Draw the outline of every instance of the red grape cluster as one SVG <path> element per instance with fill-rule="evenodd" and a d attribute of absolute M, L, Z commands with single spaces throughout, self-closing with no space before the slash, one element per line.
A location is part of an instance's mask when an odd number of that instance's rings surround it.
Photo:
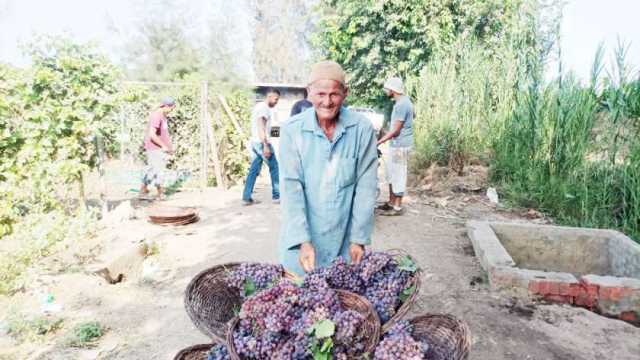
<path fill-rule="evenodd" d="M 252 291 L 254 292 L 261 291 L 277 283 L 281 278 L 284 271 L 283 267 L 280 265 L 267 264 L 261 263 L 243 263 L 227 274 L 226 280 L 229 285 L 240 290 L 240 295 L 244 298 L 251 294 L 246 293 L 248 281 L 256 288 Z"/>
<path fill-rule="evenodd" d="M 403 320 L 397 323 L 384 335 L 382 340 L 376 347 L 373 360 L 394 360 L 398 359 L 417 360 L 425 359 L 429 346 L 426 342 L 417 340 L 412 337 L 412 327 L 408 322 Z"/>
<path fill-rule="evenodd" d="M 351 358 L 363 350 L 363 341 L 360 328 L 365 319 L 362 315 L 354 311 L 344 309 L 336 292 L 320 279 L 315 281 L 311 287 L 298 287 L 289 281 L 285 280 L 246 299 L 241 308 L 239 315 L 240 320 L 233 333 L 233 340 L 237 353 L 244 359 L 282 359 L 309 360 L 314 358 L 311 348 L 315 340 L 312 328 L 321 321 L 331 321 L 335 326 L 335 331 L 331 337 L 335 347 L 333 353 L 334 358 Z"/>
<path fill-rule="evenodd" d="M 303 287 L 317 287 L 327 283 L 331 288 L 348 290 L 365 297 L 371 302 L 383 323 L 389 320 L 396 312 L 401 303 L 401 295 L 408 287 L 411 273 L 400 268 L 398 262 L 389 254 L 382 252 L 367 252 L 360 263 L 356 265 L 349 264 L 341 257 L 336 259 L 330 266 L 316 269 L 305 278 Z"/>

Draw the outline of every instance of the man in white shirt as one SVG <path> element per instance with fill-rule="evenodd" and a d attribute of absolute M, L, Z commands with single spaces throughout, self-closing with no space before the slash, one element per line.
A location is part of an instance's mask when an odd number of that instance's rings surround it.
<path fill-rule="evenodd" d="M 276 89 L 268 89 L 265 100 L 256 104 L 253 110 L 251 118 L 251 137 L 250 142 L 251 164 L 246 181 L 242 199 L 244 205 L 252 205 L 258 202 L 252 198 L 252 195 L 256 180 L 262 167 L 262 163 L 266 162 L 269 168 L 270 172 L 272 188 L 272 199 L 274 203 L 279 203 L 279 179 L 278 164 L 273 147 L 270 143 L 271 123 L 273 115 L 272 110 L 278 102 L 281 93 Z"/>

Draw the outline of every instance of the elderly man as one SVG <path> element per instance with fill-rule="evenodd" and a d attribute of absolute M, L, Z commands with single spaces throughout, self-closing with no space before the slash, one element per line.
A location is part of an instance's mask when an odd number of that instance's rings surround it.
<path fill-rule="evenodd" d="M 308 84 L 309 99 L 313 105 L 314 111 L 305 111 L 289 119 L 282 129 L 280 142 L 283 206 L 283 222 L 279 248 L 280 261 L 287 270 L 298 275 L 329 264 L 338 256 L 357 263 L 362 259 L 365 245 L 369 245 L 373 226 L 375 201 L 377 185 L 377 162 L 376 137 L 371 122 L 361 115 L 341 106 L 348 93 L 343 69 L 335 62 L 325 61 L 313 65 Z"/>

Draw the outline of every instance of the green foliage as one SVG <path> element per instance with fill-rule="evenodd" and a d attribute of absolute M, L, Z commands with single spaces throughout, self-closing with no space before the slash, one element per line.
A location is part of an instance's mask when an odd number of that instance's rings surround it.
<path fill-rule="evenodd" d="M 29 284 L 31 280 L 28 276 L 28 269 L 34 269 L 35 262 L 41 258 L 51 254 L 55 249 L 56 244 L 64 242 L 68 245 L 92 235 L 97 231 L 97 214 L 80 208 L 76 212 L 68 213 L 58 210 L 54 210 L 46 213 L 32 212 L 25 216 L 16 225 L 12 234 L 6 236 L 1 240 L 12 244 L 16 250 L 11 252 L 0 252 L 0 295 L 11 294 L 21 289 Z"/>
<path fill-rule="evenodd" d="M 511 109 L 515 99 L 515 90 L 521 74 L 518 64 L 518 52 L 507 44 L 498 49 L 489 50 L 471 40 L 462 39 L 448 50 L 434 55 L 433 60 L 424 68 L 419 79 L 412 84 L 416 90 L 416 104 L 417 114 L 414 124 L 417 166 L 426 167 L 433 163 L 449 167 L 458 173 L 462 173 L 464 165 L 470 160 L 486 157 L 490 144 L 490 135 Z M 500 53 L 499 57 L 494 56 L 496 52 Z"/>
<path fill-rule="evenodd" d="M 429 0 L 382 0 L 350 1 L 322 0 L 319 5 L 321 17 L 316 42 L 317 46 L 322 49 L 323 55 L 340 63 L 351 76 L 349 84 L 356 102 L 363 102 L 378 106 L 385 101 L 380 87 L 388 76 L 396 75 L 406 79 L 416 77 L 431 58 L 433 54 L 444 50 L 460 36 L 464 34 L 489 42 L 504 35 L 509 29 L 511 20 L 519 11 L 523 2 L 519 0 L 500 1 L 492 0 L 433 1 Z"/>
<path fill-rule="evenodd" d="M 549 213 L 563 223 L 579 226 L 619 228 L 640 242 L 640 183 L 638 179 L 640 164 L 640 141 L 637 135 L 640 130 L 636 111 L 640 93 L 640 82 L 629 80 L 624 61 L 624 47 L 619 47 L 612 77 L 601 83 L 600 76 L 602 52 L 598 52 L 594 66 L 591 83 L 585 87 L 568 77 L 546 85 L 534 77 L 527 91 L 519 95 L 514 110 L 507 118 L 497 134 L 493 147 L 495 156 L 492 162 L 492 178 L 499 183 L 508 199 L 520 205 L 538 208 Z M 602 85 L 604 90 L 599 92 Z"/>
<path fill-rule="evenodd" d="M 256 286 L 254 282 L 250 279 L 246 279 L 243 286 L 243 291 L 245 295 L 245 297 L 248 297 L 252 295 L 256 292 Z"/>
<path fill-rule="evenodd" d="M 248 169 L 248 154 L 244 145 L 247 140 L 243 138 L 236 130 L 231 121 L 228 114 L 221 108 L 219 104 L 215 104 L 218 113 L 221 114 L 222 126 L 216 128 L 216 137 L 219 142 L 219 149 L 218 154 L 224 168 L 227 183 L 240 183 L 246 176 Z M 244 90 L 236 90 L 229 93 L 226 99 L 227 103 L 242 127 L 247 134 L 250 129 L 250 120 L 252 105 L 251 98 L 248 91 Z"/>
<path fill-rule="evenodd" d="M 0 71 L 0 92 L 4 95 L 0 101 L 0 171 L 2 183 L 0 187 L 1 210 L 0 217 L 0 236 L 10 233 L 12 224 L 20 217 L 32 212 L 43 212 L 64 208 L 63 198 L 76 188 L 70 189 L 70 185 L 81 183 L 83 173 L 96 167 L 95 136 L 112 139 L 115 133 L 114 123 L 109 121 L 116 104 L 117 80 L 118 72 L 104 57 L 96 53 L 91 46 L 73 43 L 63 38 L 41 37 L 26 49 L 31 56 L 32 65 L 28 70 L 14 71 L 3 66 Z"/>
<path fill-rule="evenodd" d="M 31 342 L 42 341 L 47 334 L 55 333 L 57 331 L 62 328 L 63 320 L 59 318 L 55 318 L 44 316 L 28 317 L 22 314 L 17 314 L 13 313 L 7 318 L 8 334 L 20 342 Z"/>
<path fill-rule="evenodd" d="M 96 340 L 104 335 L 104 328 L 98 321 L 92 321 L 79 324 L 74 327 L 71 333 L 66 342 L 67 346 L 83 348 L 94 346 Z"/>
<path fill-rule="evenodd" d="M 414 273 L 418 270 L 416 265 L 409 256 L 404 256 L 399 260 L 398 267 L 399 269 L 405 271 L 409 272 Z"/>
<path fill-rule="evenodd" d="M 414 293 L 416 289 L 415 285 L 412 286 L 405 289 L 404 289 L 400 295 L 400 299 L 403 304 L 413 293 Z"/>
<path fill-rule="evenodd" d="M 122 103 L 119 114 L 125 119 L 125 133 L 119 141 L 108 146 L 110 152 L 122 152 L 144 162 L 143 140 L 147 126 L 149 113 L 156 109 L 161 99 L 166 96 L 173 96 L 178 106 L 168 115 L 170 131 L 175 152 L 168 164 L 170 169 L 188 169 L 195 179 L 200 172 L 201 164 L 201 84 L 195 74 L 191 81 L 176 87 L 161 87 L 153 85 L 136 84 L 125 84 L 122 96 Z M 223 94 L 228 106 L 242 127 L 247 131 L 251 108 L 250 94 L 247 90 L 230 87 L 223 83 L 209 82 L 207 104 L 212 121 L 206 125 L 213 127 L 218 147 L 218 156 L 223 166 L 227 183 L 234 184 L 245 176 L 248 166 L 248 155 L 244 148 L 242 135 L 238 133 L 229 116 L 223 108 L 218 97 Z M 208 183 L 215 186 L 214 171 L 210 169 Z M 213 166 L 211 155 L 209 155 L 210 161 L 209 168 Z M 208 146 L 207 151 L 212 151 Z"/>
<path fill-rule="evenodd" d="M 334 344 L 332 338 L 335 332 L 335 325 L 331 320 L 326 319 L 315 322 L 312 327 L 307 330 L 308 334 L 313 334 L 314 338 L 310 345 L 310 349 L 315 360 L 328 360 L 332 358 Z"/>

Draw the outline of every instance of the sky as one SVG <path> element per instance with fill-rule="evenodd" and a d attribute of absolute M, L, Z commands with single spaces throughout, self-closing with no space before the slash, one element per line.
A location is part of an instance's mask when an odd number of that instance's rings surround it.
<path fill-rule="evenodd" d="M 128 0 L 0 0 L 0 62 L 6 62 L 17 65 L 23 65 L 25 61 L 20 52 L 19 44 L 26 42 L 36 33 L 58 34 L 65 32 L 83 41 L 94 40 L 107 52 L 111 52 L 120 40 L 109 28 L 114 22 L 118 27 L 125 28 L 134 22 L 134 12 Z M 563 67 L 572 70 L 582 79 L 588 78 L 592 62 L 598 46 L 603 40 L 608 51 L 606 61 L 611 59 L 611 51 L 616 45 L 618 36 L 630 44 L 628 60 L 635 65 L 640 65 L 640 29 L 636 19 L 640 11 L 640 0 L 569 0 L 564 12 L 561 36 Z"/>
<path fill-rule="evenodd" d="M 610 64 L 612 59 L 613 51 L 617 45 L 618 37 L 630 45 L 628 52 L 628 60 L 636 69 L 640 62 L 640 26 L 638 26 L 638 17 L 640 13 L 640 0 L 572 0 L 566 6 L 563 13 L 563 20 L 561 26 L 561 39 L 563 67 L 572 70 L 582 79 L 588 79 L 598 45 L 604 41 L 606 53 L 605 60 Z"/>

